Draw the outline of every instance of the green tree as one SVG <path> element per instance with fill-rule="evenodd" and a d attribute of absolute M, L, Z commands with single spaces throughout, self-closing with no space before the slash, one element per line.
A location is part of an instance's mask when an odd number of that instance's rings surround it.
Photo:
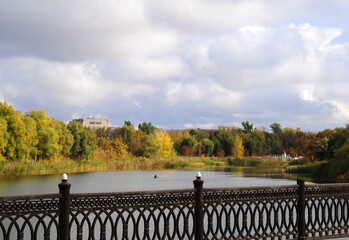
<path fill-rule="evenodd" d="M 124 121 L 124 126 L 128 126 L 133 127 L 133 126 L 130 121 Z"/>
<path fill-rule="evenodd" d="M 154 134 L 155 133 L 155 129 L 156 129 L 151 123 L 150 121 L 149 123 L 143 122 L 143 123 L 138 125 L 138 129 L 143 131 L 144 132 L 148 135 L 150 134 Z"/>
<path fill-rule="evenodd" d="M 243 127 L 243 131 L 244 133 L 248 133 L 252 132 L 253 128 L 253 123 L 251 123 L 248 121 L 244 121 L 241 123 Z"/>
<path fill-rule="evenodd" d="M 27 149 L 28 149 L 26 158 L 29 159 L 31 159 L 38 160 L 37 156 L 38 148 L 37 150 L 39 140 L 38 139 L 38 135 L 37 128 L 35 120 L 30 117 L 26 116 L 25 115 L 23 120 L 25 124 L 26 128 L 26 139 Z"/>
<path fill-rule="evenodd" d="M 221 132 L 220 131 L 216 131 L 212 133 L 211 132 L 209 139 L 214 143 L 214 147 L 213 154 L 217 156 L 217 153 L 221 152 L 223 149 L 222 145 L 220 141 L 220 136 Z"/>
<path fill-rule="evenodd" d="M 328 142 L 329 158 L 332 159 L 334 158 L 335 152 L 337 150 L 341 148 L 346 142 L 349 137 L 349 127 L 348 125 L 344 128 L 337 128 L 333 131 L 329 137 Z"/>
<path fill-rule="evenodd" d="M 55 122 L 51 118 L 47 116 L 44 110 L 32 110 L 28 113 L 26 113 L 26 116 L 31 118 L 35 121 L 36 125 L 37 138 L 38 140 L 36 147 L 38 159 L 58 159 L 60 151 L 59 142 L 59 137 L 58 132 L 55 127 Z"/>
<path fill-rule="evenodd" d="M 120 134 L 123 141 L 126 144 L 128 149 L 130 153 L 134 155 L 138 155 L 139 153 L 139 149 L 141 145 L 142 139 L 141 139 L 144 134 L 146 133 L 141 130 L 135 130 L 133 126 L 124 125 L 120 130 Z"/>
<path fill-rule="evenodd" d="M 270 124 L 270 127 L 273 133 L 278 134 L 282 132 L 282 129 L 280 124 L 278 123 L 272 123 L 274 124 Z"/>
<path fill-rule="evenodd" d="M 152 157 L 156 157 L 160 155 L 161 150 L 161 146 L 155 139 L 153 135 L 154 134 L 145 134 L 147 135 L 143 135 L 141 139 L 141 145 L 139 149 L 139 155 L 145 157 L 149 158 Z"/>
<path fill-rule="evenodd" d="M 320 160 L 324 160 L 328 159 L 329 154 L 328 147 L 328 141 L 329 141 L 327 137 L 326 137 L 317 141 L 316 144 L 315 154 L 316 158 Z"/>
<path fill-rule="evenodd" d="M 135 130 L 133 126 L 130 126 L 125 124 L 120 130 L 120 134 L 122 139 L 124 143 L 128 145 L 130 148 L 130 146 L 133 136 L 134 135 L 136 130 Z"/>
<path fill-rule="evenodd" d="M 193 156 L 194 153 L 196 149 L 198 143 L 197 143 L 196 139 L 187 132 L 186 132 L 183 137 L 183 139 L 180 145 L 181 153 L 183 155 L 189 156 Z M 183 154 L 183 152 L 187 153 L 185 154 Z M 189 151 L 188 153 L 186 152 Z M 185 151 L 183 151 L 184 149 Z"/>
<path fill-rule="evenodd" d="M 334 160 L 331 164 L 330 172 L 330 176 L 335 179 L 340 180 L 341 176 L 344 180 L 348 181 L 349 173 L 349 138 L 341 147 L 335 151 Z M 346 176 L 343 175 L 346 174 Z"/>
<path fill-rule="evenodd" d="M 262 150 L 265 143 L 265 138 L 264 133 L 256 129 L 253 129 L 255 130 L 251 132 L 247 142 L 248 149 L 251 154 L 254 155 L 261 155 Z"/>
<path fill-rule="evenodd" d="M 223 149 L 226 156 L 230 156 L 232 153 L 233 146 L 233 142 L 234 140 L 232 135 L 228 133 L 224 133 L 220 134 L 220 140 L 219 138 L 222 148 Z"/>
<path fill-rule="evenodd" d="M 282 150 L 282 144 L 279 137 L 276 133 L 266 133 L 265 135 L 265 139 L 268 151 L 267 152 L 267 153 L 276 155 L 277 154 L 281 154 Z"/>
<path fill-rule="evenodd" d="M 204 154 L 206 156 L 212 156 L 214 148 L 214 142 L 212 141 L 208 138 L 203 138 L 200 142 L 202 154 Z"/>
<path fill-rule="evenodd" d="M 58 141 L 60 153 L 65 157 L 71 156 L 70 155 L 70 151 L 72 147 L 74 142 L 74 138 L 70 131 L 68 130 L 67 126 L 63 121 L 55 120 L 55 128 L 57 132 L 59 137 L 59 141 Z M 97 128 L 100 129 L 105 129 L 103 128 Z"/>
<path fill-rule="evenodd" d="M 90 160 L 92 157 L 94 148 L 95 148 L 94 142 L 95 140 L 89 132 L 85 129 L 84 129 L 82 125 L 74 121 L 70 121 L 67 126 L 68 129 L 71 133 L 73 137 L 74 141 L 71 150 L 71 156 L 74 158 L 79 160 L 82 159 Z"/>

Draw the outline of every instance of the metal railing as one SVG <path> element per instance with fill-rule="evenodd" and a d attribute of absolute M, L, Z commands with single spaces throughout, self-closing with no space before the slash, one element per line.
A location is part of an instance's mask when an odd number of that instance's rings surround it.
<path fill-rule="evenodd" d="M 246 188 L 224 188 L 204 189 L 201 176 L 194 180 L 194 189 L 113 193 L 70 194 L 70 185 L 65 178 L 59 186 L 59 194 L 6 197 L 0 197 L 0 239 L 8 240 L 17 239 L 58 239 L 62 240 L 73 239 L 325 239 L 349 236 L 349 184 L 313 184 L 305 185 L 303 180 L 298 180 L 296 185 Z"/>

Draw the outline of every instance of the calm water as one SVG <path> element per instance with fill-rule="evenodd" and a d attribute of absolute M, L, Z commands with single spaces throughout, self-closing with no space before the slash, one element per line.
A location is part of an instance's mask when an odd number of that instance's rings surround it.
<path fill-rule="evenodd" d="M 72 185 L 71 192 L 76 193 L 101 192 L 136 191 L 149 190 L 155 190 L 176 189 L 193 188 L 193 182 L 198 170 L 165 170 L 163 171 L 130 171 L 108 172 L 96 172 L 86 173 L 68 174 L 69 181 Z M 295 185 L 297 176 L 287 175 L 279 168 L 272 167 L 256 168 L 251 168 L 224 168 L 205 170 L 200 170 L 202 178 L 205 182 L 203 186 L 208 188 L 217 187 L 239 187 L 260 186 L 283 185 Z M 59 184 L 61 180 L 61 173 L 55 175 L 33 176 L 16 176 L 0 177 L 0 196 L 4 196 L 34 194 L 57 193 Z M 305 178 L 305 176 L 298 176 L 298 178 Z M 154 174 L 159 177 L 154 179 Z"/>
<path fill-rule="evenodd" d="M 193 181 L 197 173 L 197 170 L 165 170 L 163 171 L 129 171 L 107 172 L 94 172 L 86 173 L 68 174 L 69 180 L 72 186 L 71 193 L 106 192 L 135 191 L 193 188 Z M 289 179 L 291 176 L 284 174 L 281 168 L 269 167 L 263 168 L 224 168 L 205 170 L 200 170 L 202 178 L 205 182 L 203 186 L 207 188 L 218 187 L 238 187 L 259 186 L 282 185 L 289 185 L 296 184 L 296 180 Z M 58 185 L 60 182 L 61 174 L 55 175 L 33 176 L 14 176 L 0 177 L 0 196 L 36 194 L 54 193 L 58 192 Z M 153 178 L 156 174 L 158 178 Z"/>

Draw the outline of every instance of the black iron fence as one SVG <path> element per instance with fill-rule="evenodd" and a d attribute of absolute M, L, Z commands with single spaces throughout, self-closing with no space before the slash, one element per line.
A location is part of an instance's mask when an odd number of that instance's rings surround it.
<path fill-rule="evenodd" d="M 130 239 L 325 239 L 349 236 L 349 184 L 330 184 L 322 185 L 314 184 L 304 185 L 304 181 L 299 180 L 296 185 L 246 188 L 223 188 L 207 189 L 203 188 L 203 180 L 197 176 L 193 189 L 112 193 L 70 194 L 70 184 L 64 179 L 59 186 L 59 194 L 7 197 L 0 197 L 0 239 Z"/>

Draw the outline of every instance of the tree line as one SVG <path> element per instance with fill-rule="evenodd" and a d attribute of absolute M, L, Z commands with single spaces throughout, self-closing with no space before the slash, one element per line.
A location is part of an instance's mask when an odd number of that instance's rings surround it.
<path fill-rule="evenodd" d="M 193 129 L 189 130 L 164 130 L 158 129 L 149 122 L 142 122 L 136 129 L 130 121 L 125 121 L 123 127 L 113 128 L 101 128 L 94 130 L 82 127 L 82 125 L 74 121 L 67 123 L 49 117 L 44 110 L 32 110 L 23 114 L 4 102 L 0 102 L 0 161 L 54 160 L 68 158 L 79 160 L 89 160 L 97 159 L 104 160 L 120 159 L 132 156 L 148 158 L 179 156 L 189 156 L 221 157 L 230 156 L 238 158 L 252 156 L 280 155 L 284 149 L 289 155 L 302 155 L 309 161 L 327 160 L 330 166 L 334 166 L 331 171 L 337 171 L 336 175 L 345 174 L 349 168 L 349 126 L 333 129 L 327 129 L 317 132 L 305 132 L 298 128 L 283 127 L 278 123 L 269 124 L 270 129 L 258 129 L 248 121 L 241 122 L 241 127 L 220 126 L 216 129 L 208 130 Z"/>

